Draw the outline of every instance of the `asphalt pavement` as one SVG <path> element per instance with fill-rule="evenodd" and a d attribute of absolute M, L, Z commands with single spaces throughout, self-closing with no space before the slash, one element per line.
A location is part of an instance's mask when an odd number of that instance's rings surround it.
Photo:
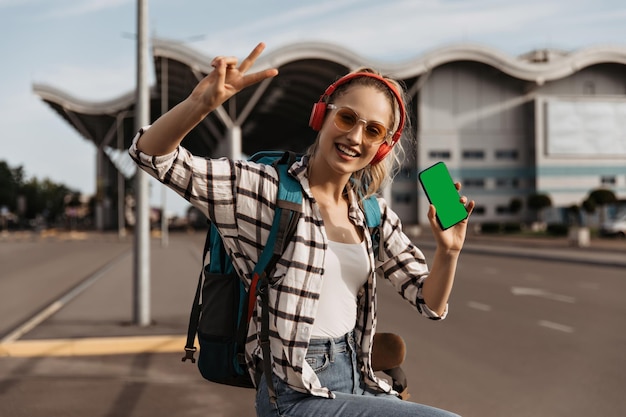
<path fill-rule="evenodd" d="M 36 307 L 28 317 L 0 334 L 0 416 L 14 417 L 65 416 L 189 416 L 254 416 L 253 391 L 213 384 L 202 380 L 193 364 L 181 364 L 187 322 L 200 265 L 200 258 L 204 233 L 170 233 L 168 247 L 163 246 L 158 235 L 151 238 L 150 324 L 142 327 L 133 323 L 132 236 L 121 238 L 116 234 L 76 232 L 14 233 L 0 235 L 0 247 L 6 254 L 12 245 L 29 244 L 30 256 L 36 261 L 52 245 L 62 245 L 67 242 L 87 242 L 97 248 L 101 242 L 103 256 L 108 256 L 103 264 L 88 273 L 50 302 Z M 626 239 L 592 239 L 589 247 L 577 247 L 565 238 L 543 238 L 478 235 L 469 235 L 464 251 L 536 259 L 546 259 L 626 268 Z M 432 240 L 425 235 L 413 237 L 418 246 L 433 249 Z M 3 270 L 12 270 L 12 256 L 2 257 Z M 72 262 L 68 252 L 66 262 Z"/>

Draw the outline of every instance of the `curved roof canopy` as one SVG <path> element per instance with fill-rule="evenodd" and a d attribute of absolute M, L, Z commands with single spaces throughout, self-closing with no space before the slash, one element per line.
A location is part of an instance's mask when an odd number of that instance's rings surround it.
<path fill-rule="evenodd" d="M 224 112 L 213 112 L 185 138 L 184 144 L 193 154 L 213 156 L 229 122 L 241 125 L 243 138 L 242 151 L 249 155 L 261 149 L 286 149 L 301 152 L 314 140 L 315 133 L 308 125 L 310 110 L 328 85 L 350 70 L 363 65 L 374 67 L 404 82 L 412 93 L 418 79 L 436 67 L 457 61 L 473 61 L 490 66 L 514 78 L 538 84 L 566 77 L 588 66 L 605 63 L 626 65 L 626 48 L 613 46 L 593 47 L 569 53 L 551 50 L 537 50 L 515 58 L 483 46 L 471 45 L 455 45 L 438 48 L 411 60 L 392 64 L 369 60 L 336 45 L 324 43 L 298 43 L 267 52 L 257 60 L 252 71 L 272 67 L 279 68 L 279 76 L 243 90 L 223 105 Z M 32 90 L 73 126 L 84 137 L 99 147 L 128 148 L 135 133 L 134 116 L 135 94 L 130 92 L 110 101 L 96 102 L 83 101 L 51 86 L 35 84 Z M 157 84 L 151 88 L 151 120 L 155 120 L 165 107 L 170 108 L 186 98 L 199 80 L 211 71 L 211 58 L 177 42 L 155 39 L 152 43 Z"/>

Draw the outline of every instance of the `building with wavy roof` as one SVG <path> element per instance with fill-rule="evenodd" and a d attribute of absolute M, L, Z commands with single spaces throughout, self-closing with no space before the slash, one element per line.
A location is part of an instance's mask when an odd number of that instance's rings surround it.
<path fill-rule="evenodd" d="M 463 181 L 465 194 L 478 202 L 472 222 L 514 222 L 528 219 L 531 214 L 525 206 L 518 212 L 511 203 L 515 198 L 524 202 L 529 194 L 548 194 L 556 208 L 581 204 L 590 190 L 605 187 L 622 197 L 626 197 L 626 47 L 601 46 L 574 51 L 538 50 L 514 57 L 480 45 L 454 45 L 437 48 L 406 61 L 394 63 L 372 61 L 336 45 L 323 43 L 298 43 L 264 53 L 253 69 L 277 67 L 279 76 L 242 91 L 209 116 L 189 134 L 182 144 L 196 154 L 214 157 L 240 152 L 237 137 L 241 139 L 241 153 L 249 155 L 264 149 L 286 149 L 301 152 L 314 140 L 316 134 L 308 125 L 311 108 L 329 84 L 350 70 L 363 65 L 373 67 L 405 83 L 410 101 L 409 129 L 402 140 L 408 157 L 389 194 L 392 205 L 406 224 L 426 224 L 426 198 L 417 185 L 417 171 L 439 161 L 445 161 L 455 179 Z M 33 91 L 97 148 L 98 202 L 101 214 L 99 228 L 114 228 L 123 207 L 116 197 L 124 192 L 122 174 L 131 175 L 121 156 L 135 134 L 134 112 L 135 100 L 134 91 L 104 103 L 78 100 L 58 87 L 36 84 Z M 211 57 L 177 42 L 154 39 L 152 45 L 156 83 L 151 89 L 151 120 L 184 99 L 200 79 L 211 70 Z M 564 216 L 554 209 L 552 221 L 563 221 Z"/>

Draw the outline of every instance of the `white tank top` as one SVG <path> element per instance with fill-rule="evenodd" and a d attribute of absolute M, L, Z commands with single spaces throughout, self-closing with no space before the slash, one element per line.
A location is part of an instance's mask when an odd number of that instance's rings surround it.
<path fill-rule="evenodd" d="M 325 259 L 323 281 L 317 313 L 313 326 L 312 333 L 313 337 L 335 338 L 343 335 L 355 328 L 357 311 L 357 295 L 361 288 L 367 281 L 370 270 L 370 265 L 366 248 L 365 242 L 358 244 L 349 244 L 329 241 Z"/>

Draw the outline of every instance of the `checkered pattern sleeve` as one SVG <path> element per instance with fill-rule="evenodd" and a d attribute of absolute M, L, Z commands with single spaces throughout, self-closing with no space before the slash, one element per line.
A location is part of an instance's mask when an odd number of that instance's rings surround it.
<path fill-rule="evenodd" d="M 181 146 L 171 153 L 163 156 L 152 156 L 139 151 L 136 146 L 137 140 L 146 129 L 141 129 L 128 151 L 139 167 L 180 195 L 201 211 L 218 229 L 235 268 L 240 276 L 249 278 L 269 233 L 274 214 L 278 183 L 277 174 L 273 167 L 242 160 L 231 160 L 226 158 L 210 159 L 195 156 Z"/>
<path fill-rule="evenodd" d="M 424 255 L 421 250 L 417 248 L 403 232 L 400 219 L 386 204 L 383 199 L 379 199 L 382 213 L 381 250 L 381 258 L 379 266 L 382 270 L 384 277 L 390 281 L 401 296 L 417 309 L 422 315 L 434 320 L 444 319 L 448 310 L 447 305 L 443 314 L 439 315 L 427 306 L 422 295 L 422 286 L 429 273 L 429 269 Z"/>

